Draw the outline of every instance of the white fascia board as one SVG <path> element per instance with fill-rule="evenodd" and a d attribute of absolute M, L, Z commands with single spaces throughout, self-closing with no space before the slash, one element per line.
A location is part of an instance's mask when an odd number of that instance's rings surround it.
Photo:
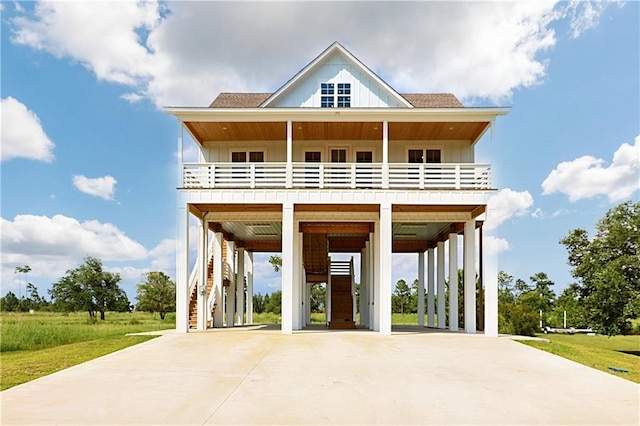
<path fill-rule="evenodd" d="M 493 121 L 496 117 L 508 114 L 510 108 L 498 107 L 476 108 L 336 108 L 194 108 L 168 107 L 163 110 L 168 114 L 172 115 L 184 122 L 217 122 L 221 121 L 240 122 L 306 121 L 359 122 L 378 122 L 382 121 L 395 122 L 440 122 L 444 121 L 459 122 L 474 122 Z"/>

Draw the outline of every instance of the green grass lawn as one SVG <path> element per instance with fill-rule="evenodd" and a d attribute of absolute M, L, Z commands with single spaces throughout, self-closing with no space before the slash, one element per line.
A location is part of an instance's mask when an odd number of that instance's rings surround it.
<path fill-rule="evenodd" d="M 640 336 L 618 336 L 610 337 L 597 335 L 591 336 L 581 334 L 571 335 L 549 334 L 540 336 L 549 339 L 550 343 L 531 341 L 522 341 L 521 343 L 555 354 L 582 364 L 629 380 L 640 384 Z M 616 367 L 628 370 L 628 373 L 620 373 L 609 370 L 610 365 Z"/>
<path fill-rule="evenodd" d="M 154 336 L 127 336 L 125 334 L 175 328 L 175 315 L 170 313 L 164 321 L 160 320 L 158 314 L 141 313 L 107 313 L 105 321 L 90 321 L 87 313 L 74 313 L 66 314 L 45 312 L 32 314 L 24 313 L 0 313 L 0 363 L 2 374 L 0 381 L 0 391 L 5 389 L 127 347 L 154 338 Z"/>

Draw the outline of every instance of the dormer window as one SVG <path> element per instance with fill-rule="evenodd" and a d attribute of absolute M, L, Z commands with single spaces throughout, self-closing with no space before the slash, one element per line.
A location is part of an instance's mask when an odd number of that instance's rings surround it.
<path fill-rule="evenodd" d="M 350 83 L 337 83 L 337 92 L 334 83 L 321 83 L 321 108 L 330 108 L 337 107 L 341 108 L 350 107 L 350 96 L 351 92 Z"/>

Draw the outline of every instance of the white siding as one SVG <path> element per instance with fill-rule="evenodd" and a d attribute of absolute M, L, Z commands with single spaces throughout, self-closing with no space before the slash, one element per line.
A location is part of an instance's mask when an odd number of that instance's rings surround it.
<path fill-rule="evenodd" d="M 266 154 L 264 158 L 265 162 L 286 162 L 286 141 L 244 141 L 240 142 L 205 142 L 203 149 L 204 162 L 231 162 L 231 151 L 262 151 Z"/>
<path fill-rule="evenodd" d="M 398 103 L 388 91 L 361 71 L 360 67 L 353 65 L 340 54 L 336 53 L 326 59 L 319 67 L 308 74 L 305 79 L 296 83 L 274 106 L 279 107 L 321 107 L 320 83 L 351 83 L 351 107 L 400 107 Z"/>

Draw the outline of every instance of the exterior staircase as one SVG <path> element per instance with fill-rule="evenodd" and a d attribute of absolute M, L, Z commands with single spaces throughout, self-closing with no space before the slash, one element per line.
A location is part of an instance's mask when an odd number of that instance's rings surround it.
<path fill-rule="evenodd" d="M 303 263 L 307 282 L 327 282 L 328 278 L 328 241 L 327 234 L 315 234 L 305 233 L 303 236 Z"/>
<path fill-rule="evenodd" d="M 353 315 L 354 300 L 352 291 L 354 279 L 353 268 L 353 260 L 344 262 L 344 261 L 331 262 L 330 290 L 331 316 L 329 323 L 329 329 L 355 329 L 356 327 Z"/>
<path fill-rule="evenodd" d="M 197 328 L 197 298 L 198 284 L 197 279 L 190 296 L 189 307 L 189 328 Z M 207 287 L 206 294 L 210 295 L 212 290 L 214 281 L 213 276 L 213 255 L 209 259 L 207 271 Z M 226 265 L 227 257 L 227 247 L 226 240 L 224 240 L 222 246 L 222 250 L 223 264 Z M 225 276 L 223 280 L 224 285 L 229 285 L 229 279 Z M 214 306 L 214 312 L 215 310 L 215 304 Z"/>

